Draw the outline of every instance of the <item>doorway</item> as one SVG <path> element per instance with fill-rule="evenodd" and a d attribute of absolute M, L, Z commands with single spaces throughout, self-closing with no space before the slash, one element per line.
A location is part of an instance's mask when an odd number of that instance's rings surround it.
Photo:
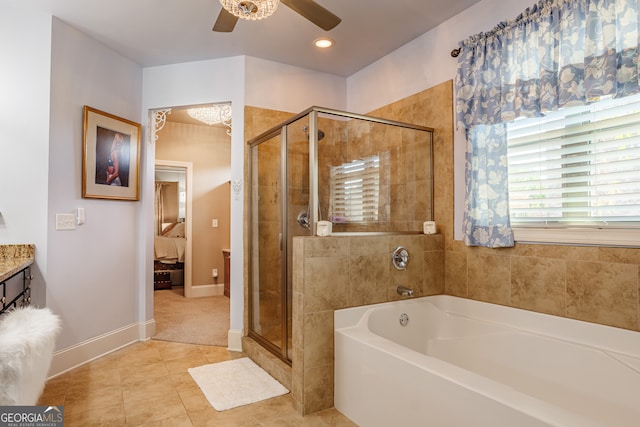
<path fill-rule="evenodd" d="M 226 346 L 230 320 L 229 307 L 229 297 L 224 296 L 225 254 L 229 252 L 230 242 L 230 211 L 231 139 L 226 126 L 210 126 L 187 117 L 186 107 L 171 108 L 166 114 L 167 120 L 155 129 L 155 181 L 156 197 L 154 219 L 154 239 L 165 240 L 172 238 L 179 242 L 183 232 L 184 254 L 183 277 L 180 276 L 180 263 L 176 264 L 176 271 L 162 272 L 170 277 L 170 285 L 161 290 L 154 287 L 154 318 L 156 322 L 156 335 L 152 338 L 200 344 Z M 160 256 L 172 256 L 160 253 L 154 241 L 154 279 Z M 174 257 L 180 257 L 180 247 L 169 240 Z M 158 265 L 162 271 L 167 263 Z M 166 335 L 168 326 L 173 332 Z"/>

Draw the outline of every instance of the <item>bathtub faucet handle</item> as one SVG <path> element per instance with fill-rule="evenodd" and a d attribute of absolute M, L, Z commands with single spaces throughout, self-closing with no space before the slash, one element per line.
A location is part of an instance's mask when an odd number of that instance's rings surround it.
<path fill-rule="evenodd" d="M 397 288 L 397 293 L 402 296 L 405 296 L 412 297 L 414 294 L 413 290 L 404 286 L 400 285 L 398 285 Z"/>

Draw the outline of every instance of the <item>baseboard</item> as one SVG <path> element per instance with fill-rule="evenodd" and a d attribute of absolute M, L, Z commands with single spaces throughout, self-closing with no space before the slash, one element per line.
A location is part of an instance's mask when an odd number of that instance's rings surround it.
<path fill-rule="evenodd" d="M 215 296 L 219 296 L 223 295 L 224 291 L 224 284 L 211 284 L 209 285 L 205 285 L 191 286 L 191 293 L 190 297 L 202 297 Z"/>
<path fill-rule="evenodd" d="M 228 350 L 231 351 L 242 352 L 242 344 L 243 330 L 236 330 L 230 329 L 228 332 Z"/>
<path fill-rule="evenodd" d="M 139 336 L 141 340 L 147 340 L 152 338 L 156 333 L 156 322 L 154 318 L 143 323 L 139 324 Z"/>
<path fill-rule="evenodd" d="M 145 330 L 146 338 L 151 329 L 155 330 L 155 321 L 142 324 L 132 324 L 58 351 L 54 353 L 49 373 L 49 377 L 54 377 L 79 366 L 87 363 L 135 342 L 141 341 L 141 330 Z"/>

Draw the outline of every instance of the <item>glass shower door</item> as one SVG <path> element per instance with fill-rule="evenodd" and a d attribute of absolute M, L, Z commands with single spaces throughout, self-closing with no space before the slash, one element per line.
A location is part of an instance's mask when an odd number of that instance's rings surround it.
<path fill-rule="evenodd" d="M 285 126 L 251 148 L 251 175 L 252 185 L 251 214 L 250 313 L 250 326 L 249 335 L 283 360 L 290 361 L 292 345 L 292 317 L 293 236 L 312 235 L 311 225 L 313 218 L 310 208 L 308 115 Z"/>
<path fill-rule="evenodd" d="M 252 194 L 251 207 L 251 250 L 250 323 L 249 335 L 276 354 L 283 356 L 286 349 L 283 342 L 287 332 L 283 330 L 285 325 L 286 296 L 282 289 L 286 275 L 286 259 L 283 255 L 284 245 L 283 219 L 284 215 L 282 203 L 283 198 L 282 149 L 281 134 L 278 134 L 252 148 L 251 157 Z"/>

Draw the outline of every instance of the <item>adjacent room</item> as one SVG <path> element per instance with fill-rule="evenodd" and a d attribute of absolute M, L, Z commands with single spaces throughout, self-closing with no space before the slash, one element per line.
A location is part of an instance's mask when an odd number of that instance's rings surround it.
<path fill-rule="evenodd" d="M 166 119 L 156 130 L 154 225 L 154 317 L 156 324 L 154 339 L 196 344 L 226 346 L 229 326 L 230 244 L 230 186 L 231 104 L 211 104 L 213 105 L 163 109 L 162 114 Z"/>

